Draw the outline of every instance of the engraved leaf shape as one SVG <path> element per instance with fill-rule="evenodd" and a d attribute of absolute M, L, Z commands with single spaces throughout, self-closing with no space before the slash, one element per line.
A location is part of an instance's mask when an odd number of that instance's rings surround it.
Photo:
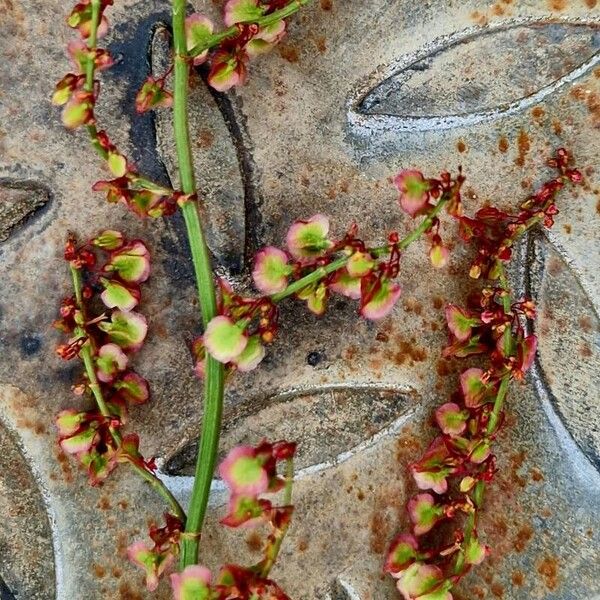
<path fill-rule="evenodd" d="M 600 62 L 600 24 L 562 23 L 522 20 L 483 28 L 477 27 L 438 39 L 415 54 L 404 57 L 383 71 L 375 74 L 368 89 L 361 89 L 351 102 L 350 121 L 353 125 L 386 130 L 411 130 L 442 129 L 473 124 L 519 112 L 535 104 L 564 85 L 580 77 Z"/>
<path fill-rule="evenodd" d="M 221 448 L 229 448 L 239 445 L 255 443 L 264 436 L 265 423 L 269 423 L 269 436 L 273 439 L 293 439 L 299 444 L 295 463 L 300 472 L 315 473 L 341 463 L 377 443 L 383 437 L 394 434 L 406 421 L 412 413 L 414 402 L 413 394 L 386 387 L 338 385 L 320 387 L 289 391 L 272 396 L 246 407 L 241 414 L 227 417 Z M 164 471 L 184 475 L 193 474 L 197 447 L 195 441 L 184 447 L 167 461 Z"/>
<path fill-rule="evenodd" d="M 538 387 L 582 452 L 600 472 L 600 430 L 598 423 L 600 404 L 600 322 L 592 301 L 585 291 L 576 272 L 569 266 L 567 261 L 547 239 L 540 236 L 530 242 L 529 254 L 534 256 L 530 263 L 529 288 L 527 292 L 538 303 L 538 315 L 535 332 L 539 339 L 537 368 L 533 371 Z"/>
<path fill-rule="evenodd" d="M 46 206 L 50 199 L 50 195 L 47 189 L 37 183 L 25 181 L 0 180 L 0 243 L 7 240 Z"/>
<path fill-rule="evenodd" d="M 242 119 L 230 99 L 215 95 L 196 73 L 190 93 L 189 112 L 194 164 L 197 176 L 208 244 L 218 265 L 236 273 L 242 271 L 246 241 L 246 200 L 253 202 L 254 188 L 251 181 L 251 164 L 241 124 Z M 158 152 L 175 186 L 179 185 L 175 142 L 172 129 L 171 115 L 169 111 L 159 110 L 155 113 Z M 152 41 L 152 74 L 156 77 L 161 76 L 168 68 L 170 58 L 169 37 L 166 27 L 156 27 Z"/>

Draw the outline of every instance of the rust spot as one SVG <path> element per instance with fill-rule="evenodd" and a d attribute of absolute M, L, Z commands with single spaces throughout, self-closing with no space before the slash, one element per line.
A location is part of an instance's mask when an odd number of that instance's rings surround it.
<path fill-rule="evenodd" d="M 97 505 L 97 507 L 101 510 L 110 510 L 111 508 L 111 504 L 109 499 L 107 496 L 103 496 L 98 500 Z"/>
<path fill-rule="evenodd" d="M 491 587 L 491 590 L 494 596 L 498 598 L 502 598 L 504 595 L 504 589 L 502 585 L 498 583 L 493 583 Z"/>
<path fill-rule="evenodd" d="M 492 9 L 493 14 L 497 16 L 501 16 L 505 14 L 505 7 L 498 3 L 493 6 Z"/>
<path fill-rule="evenodd" d="M 518 570 L 517 570 L 512 573 L 511 581 L 512 580 L 513 585 L 518 586 L 522 586 L 524 582 L 524 576 L 522 572 Z"/>
<path fill-rule="evenodd" d="M 584 0 L 586 1 L 586 5 L 590 8 L 595 8 L 597 4 L 597 0 Z"/>
<path fill-rule="evenodd" d="M 592 331 L 592 321 L 590 317 L 586 315 L 579 318 L 578 321 L 580 327 L 584 332 L 588 333 Z"/>
<path fill-rule="evenodd" d="M 123 583 L 119 588 L 119 600 L 143 600 L 142 596 L 137 592 L 130 587 L 128 583 Z"/>
<path fill-rule="evenodd" d="M 535 482 L 539 482 L 544 480 L 544 478 L 543 474 L 540 470 L 536 468 L 532 468 L 531 471 L 531 479 Z"/>
<path fill-rule="evenodd" d="M 572 232 L 572 226 L 569 224 L 564 224 L 563 226 L 564 230 L 567 234 L 571 234 Z"/>
<path fill-rule="evenodd" d="M 386 343 L 389 341 L 389 337 L 388 334 L 382 331 L 379 331 L 376 336 L 376 340 L 382 342 Z"/>
<path fill-rule="evenodd" d="M 100 579 L 105 577 L 106 575 L 106 571 L 105 567 L 102 566 L 94 563 L 93 567 L 93 571 L 95 576 Z"/>
<path fill-rule="evenodd" d="M 553 122 L 553 130 L 556 135 L 561 135 L 563 130 L 562 127 L 561 123 L 557 120 L 556 120 L 554 121 Z"/>
<path fill-rule="evenodd" d="M 546 587 L 551 590 L 555 590 L 558 585 L 558 561 L 552 557 L 546 556 L 538 566 L 538 572 L 544 579 Z"/>
<path fill-rule="evenodd" d="M 208 129 L 203 129 L 199 132 L 196 144 L 197 147 L 203 149 L 208 149 L 213 145 L 215 137 L 212 131 Z"/>
<path fill-rule="evenodd" d="M 592 351 L 589 345 L 585 343 L 580 346 L 579 354 L 584 358 L 588 358 L 592 356 Z"/>
<path fill-rule="evenodd" d="M 114 578 L 117 579 L 121 577 L 123 573 L 122 569 L 121 568 L 117 566 L 113 566 L 111 569 L 111 573 Z"/>
<path fill-rule="evenodd" d="M 333 7 L 333 0 L 320 0 L 320 6 L 322 10 L 327 11 L 331 11 Z"/>
<path fill-rule="evenodd" d="M 467 147 L 464 141 L 460 140 L 457 143 L 457 149 L 459 153 L 463 153 L 466 151 Z"/>
<path fill-rule="evenodd" d="M 532 117 L 536 120 L 540 120 L 544 117 L 545 113 L 544 109 L 541 107 L 536 107 L 531 110 Z"/>
<path fill-rule="evenodd" d="M 517 535 L 513 545 L 514 549 L 518 552 L 522 552 L 525 548 L 533 536 L 534 532 L 530 525 L 524 525 L 517 533 Z"/>
<path fill-rule="evenodd" d="M 506 153 L 509 147 L 509 143 L 506 137 L 502 137 L 499 139 L 498 146 L 500 152 L 505 153 Z"/>
<path fill-rule="evenodd" d="M 297 548 L 299 552 L 304 552 L 307 550 L 308 546 L 308 542 L 307 540 L 303 538 L 298 541 Z"/>
<path fill-rule="evenodd" d="M 530 151 L 531 145 L 529 137 L 525 130 L 521 130 L 519 134 L 517 142 L 518 146 L 518 151 L 519 153 L 517 159 L 515 159 L 515 163 L 519 166 L 523 166 L 525 164 L 525 160 L 528 153 Z"/>
<path fill-rule="evenodd" d="M 351 346 L 346 349 L 345 353 L 345 357 L 347 360 L 352 361 L 356 356 L 358 352 L 358 348 L 355 346 Z"/>
<path fill-rule="evenodd" d="M 470 589 L 472 593 L 477 599 L 482 600 L 485 598 L 486 594 L 485 590 L 479 587 L 476 586 Z"/>
<path fill-rule="evenodd" d="M 433 307 L 438 310 L 442 308 L 444 304 L 444 299 L 438 296 L 437 296 L 432 299 L 432 301 Z"/>
<path fill-rule="evenodd" d="M 123 499 L 118 502 L 119 509 L 120 507 L 122 510 L 126 510 L 127 509 L 129 505 L 127 500 Z"/>
<path fill-rule="evenodd" d="M 548 4 L 550 9 L 560 11 L 564 10 L 567 6 L 567 1 L 565 0 L 548 0 Z"/>
<path fill-rule="evenodd" d="M 370 547 L 373 552 L 377 554 L 383 554 L 386 549 L 386 541 L 389 537 L 389 526 L 382 514 L 378 510 L 372 515 L 370 529 L 371 527 Z"/>
<path fill-rule="evenodd" d="M 258 532 L 254 531 L 247 535 L 245 541 L 247 546 L 250 550 L 254 552 L 258 552 L 262 550 L 263 544 L 262 539 Z"/>
<path fill-rule="evenodd" d="M 436 367 L 436 371 L 437 373 L 440 377 L 444 377 L 450 374 L 451 370 L 449 361 L 442 359 L 441 359 L 437 361 Z"/>
<path fill-rule="evenodd" d="M 327 51 L 326 38 L 321 36 L 315 39 L 315 43 L 317 48 L 320 53 L 324 53 Z"/>
<path fill-rule="evenodd" d="M 514 454 L 510 456 L 511 463 L 513 470 L 519 469 L 523 464 L 525 460 L 526 456 L 526 455 L 525 451 L 518 451 L 520 452 Z"/>
<path fill-rule="evenodd" d="M 288 46 L 279 46 L 279 53 L 282 58 L 291 63 L 295 63 L 299 62 L 299 56 L 298 52 L 294 47 Z"/>
<path fill-rule="evenodd" d="M 365 497 L 365 495 L 363 491 L 362 490 L 358 490 L 357 494 L 357 498 L 359 501 L 363 501 Z"/>

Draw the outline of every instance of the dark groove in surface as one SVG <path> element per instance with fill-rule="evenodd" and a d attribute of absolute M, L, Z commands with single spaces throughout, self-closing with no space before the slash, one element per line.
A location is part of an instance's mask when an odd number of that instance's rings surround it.
<path fill-rule="evenodd" d="M 15 596 L 8 587 L 0 575 L 0 600 L 16 600 Z"/>
<path fill-rule="evenodd" d="M 247 120 L 242 110 L 241 100 L 234 94 L 227 94 L 216 91 L 208 85 L 208 70 L 204 67 L 199 67 L 197 71 L 215 102 L 222 116 L 231 137 L 236 153 L 244 191 L 244 220 L 245 234 L 243 263 L 247 269 L 253 257 L 262 244 L 264 225 L 260 210 L 263 203 L 263 199 L 256 181 L 257 180 L 256 167 L 252 154 L 253 147 L 251 142 L 246 124 Z"/>

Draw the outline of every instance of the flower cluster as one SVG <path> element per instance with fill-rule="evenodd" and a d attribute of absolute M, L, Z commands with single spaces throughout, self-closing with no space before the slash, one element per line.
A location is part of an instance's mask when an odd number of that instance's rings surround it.
<path fill-rule="evenodd" d="M 145 571 L 147 589 L 152 592 L 157 588 L 161 577 L 170 569 L 179 553 L 179 544 L 183 530 L 183 524 L 180 519 L 169 513 L 165 513 L 165 524 L 162 528 L 152 524 L 149 529 L 149 536 L 152 541 L 152 546 L 143 541 L 134 542 L 127 550 L 129 560 Z"/>
<path fill-rule="evenodd" d="M 73 62 L 74 69 L 63 77 L 56 86 L 52 100 L 54 105 L 63 106 L 63 123 L 70 129 L 86 126 L 95 148 L 105 160 L 114 179 L 95 183 L 93 189 L 105 193 L 109 202 L 121 202 L 139 216 L 159 217 L 173 214 L 182 195 L 140 176 L 135 166 L 116 148 L 105 131 L 96 129 L 95 108 L 101 85 L 95 78 L 95 73 L 111 67 L 115 63 L 108 50 L 97 47 L 97 39 L 102 37 L 108 32 L 108 22 L 104 14 L 107 8 L 113 4 L 113 0 L 101 0 L 96 16 L 91 0 L 85 0 L 74 7 L 67 20 L 68 25 L 79 32 L 80 38 L 71 42 L 68 47 L 68 52 Z M 163 89 L 164 79 L 146 83 L 138 95 L 137 102 L 138 110 L 170 105 L 171 95 Z"/>
<path fill-rule="evenodd" d="M 220 475 L 231 491 L 228 513 L 220 522 L 227 527 L 247 527 L 261 523 L 269 523 L 270 531 L 264 545 L 264 558 L 254 566 L 225 565 L 214 580 L 209 570 L 202 566 L 194 565 L 170 576 L 175 600 L 289 600 L 287 596 L 268 576 L 275 561 L 291 520 L 294 507 L 290 506 L 295 444 L 283 441 L 272 443 L 263 440 L 257 447 L 243 446 L 233 448 L 220 466 Z M 153 544 L 149 545 L 142 541 L 134 543 L 128 550 L 129 559 L 145 571 L 147 588 L 152 591 L 158 586 L 159 578 L 169 570 L 179 553 L 179 545 L 183 534 L 181 521 L 167 513 L 165 526 L 158 528 L 153 525 L 148 532 Z M 275 493 L 285 489 L 283 506 L 274 506 L 271 501 L 260 496 L 266 493 Z M 277 466 L 281 461 L 287 464 L 285 476 L 278 474 Z"/>
<path fill-rule="evenodd" d="M 181 573 L 171 575 L 175 600 L 195 600 L 203 598 L 207 600 L 290 600 L 281 588 L 268 577 L 269 573 L 277 558 L 281 544 L 289 526 L 293 511 L 290 504 L 293 473 L 293 459 L 296 449 L 295 444 L 283 441 L 272 443 L 263 441 L 257 447 L 243 446 L 235 448 L 230 452 L 221 465 L 219 471 L 222 478 L 230 490 L 229 512 L 220 522 L 229 527 L 249 526 L 264 522 L 269 523 L 270 531 L 264 545 L 264 559 L 249 568 L 233 565 L 225 565 L 213 581 L 210 571 L 203 566 L 189 566 Z M 265 493 L 275 493 L 285 488 L 284 506 L 275 506 L 270 500 L 260 497 Z M 287 464 L 285 477 L 278 474 L 277 465 L 280 461 Z"/>
<path fill-rule="evenodd" d="M 475 241 L 478 256 L 470 273 L 498 280 L 498 285 L 486 287 L 469 299 L 469 305 L 464 308 L 451 304 L 445 308 L 450 341 L 443 356 L 463 358 L 474 355 L 485 355 L 489 361 L 488 369 L 468 368 L 460 375 L 458 390 L 435 413 L 435 422 L 439 432 L 422 457 L 409 468 L 419 491 L 408 503 L 407 510 L 412 528 L 411 533 L 403 533 L 394 539 L 388 552 L 385 568 L 397 581 L 397 586 L 405 600 L 453 600 L 451 590 L 472 566 L 482 562 L 491 550 L 479 539 L 477 524 L 485 487 L 493 479 L 497 469 L 492 444 L 504 420 L 504 403 L 510 381 L 523 379 L 534 360 L 537 344 L 535 336 L 525 334 L 524 323 L 537 315 L 532 300 L 513 301 L 503 266 L 510 258 L 510 248 L 517 238 L 540 221 L 549 228 L 553 223 L 552 217 L 558 212 L 554 204 L 556 193 L 568 182 L 577 183 L 582 180 L 579 172 L 568 167 L 569 156 L 562 148 L 549 164 L 559 169 L 559 176 L 545 184 L 523 204 L 518 215 L 508 215 L 492 207 L 483 209 L 472 219 L 456 214 L 466 239 Z M 427 535 L 444 521 L 450 524 L 450 537 Z"/>
<path fill-rule="evenodd" d="M 117 231 L 105 230 L 87 244 L 78 246 L 73 236 L 68 239 L 65 249 L 65 259 L 69 262 L 76 285 L 75 296 L 66 298 L 61 302 L 60 317 L 53 325 L 67 336 L 67 341 L 57 347 L 57 354 L 66 361 L 80 356 L 86 368 L 85 378 L 72 389 L 78 395 L 92 394 L 97 403 L 93 409 L 85 411 L 70 409 L 62 411 L 56 420 L 62 450 L 75 456 L 87 468 L 92 484 L 103 482 L 119 462 L 130 462 L 145 470 L 154 470 L 153 462 L 144 459 L 139 452 L 139 439 L 135 433 L 121 438 L 120 429 L 127 419 L 127 404 L 143 404 L 150 398 L 148 382 L 130 367 L 131 358 L 141 347 L 147 332 L 146 318 L 135 310 L 141 299 L 140 286 L 150 275 L 150 258 L 146 246 L 139 240 L 128 241 Z"/>
<path fill-rule="evenodd" d="M 476 241 L 477 255 L 471 267 L 470 276 L 476 279 L 480 277 L 496 279 L 503 263 L 511 258 L 513 245 L 518 238 L 534 224 L 540 222 L 546 227 L 551 228 L 559 211 L 555 203 L 557 195 L 567 183 L 578 184 L 582 181 L 582 174 L 577 170 L 569 167 L 570 158 L 568 152 L 561 148 L 557 152 L 555 157 L 548 161 L 548 165 L 556 169 L 558 173 L 556 177 L 546 182 L 533 194 L 522 203 L 520 211 L 516 214 L 509 214 L 494 207 L 483 207 L 471 218 L 463 216 L 459 217 L 460 225 L 459 232 L 465 242 Z"/>
<path fill-rule="evenodd" d="M 228 0 L 224 6 L 224 24 L 232 30 L 221 42 L 215 44 L 215 26 L 209 18 L 196 12 L 186 18 L 186 38 L 188 50 L 193 57 L 194 66 L 209 63 L 208 83 L 215 89 L 222 92 L 245 83 L 247 79 L 247 65 L 251 58 L 269 52 L 286 34 L 286 20 L 277 16 L 286 7 L 301 3 L 284 0 Z"/>
<path fill-rule="evenodd" d="M 203 336 L 194 343 L 193 350 L 196 362 L 196 373 L 202 377 L 205 370 L 206 352 L 232 370 L 248 371 L 255 368 L 265 356 L 264 344 L 273 342 L 277 329 L 277 302 L 291 295 L 306 302 L 309 310 L 319 316 L 325 313 L 330 294 L 338 294 L 359 301 L 359 314 L 366 319 L 377 320 L 389 315 L 401 294 L 401 286 L 394 281 L 399 274 L 401 251 L 423 234 L 427 234 L 432 242 L 430 257 L 435 268 L 446 265 L 449 252 L 442 244 L 438 214 L 444 206 L 452 216 L 460 215 L 462 208 L 460 192 L 464 178 L 461 173 L 455 178 L 445 172 L 437 179 L 425 179 L 417 171 L 403 171 L 394 179 L 399 192 L 399 205 L 413 217 L 424 216 L 422 223 L 402 241 L 396 232 L 389 233 L 387 245 L 371 249 L 357 236 L 358 228 L 354 223 L 341 239 L 331 240 L 329 219 L 325 215 L 317 214 L 306 220 L 297 220 L 287 231 L 285 248 L 265 247 L 256 254 L 252 274 L 254 285 L 263 297 L 249 298 L 236 295 L 226 283 L 221 280 L 218 315 L 209 322 Z"/>

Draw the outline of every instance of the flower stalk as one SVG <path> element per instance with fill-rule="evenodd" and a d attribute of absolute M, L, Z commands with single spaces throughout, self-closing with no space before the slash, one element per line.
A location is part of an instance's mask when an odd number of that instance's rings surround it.
<path fill-rule="evenodd" d="M 91 340 L 87 340 L 80 349 L 80 356 L 84 364 L 86 374 L 89 381 L 89 387 L 102 416 L 110 420 L 113 416 L 106 403 L 97 377 L 92 354 Z M 174 515 L 185 523 L 186 517 L 185 512 L 175 497 L 161 480 L 155 475 L 137 464 L 129 462 L 135 473 L 147 482 L 165 501 Z M 83 318 L 85 319 L 85 307 L 82 295 L 81 271 L 71 264 L 70 269 L 76 301 Z M 109 429 L 116 446 L 121 447 L 123 440 L 120 431 L 111 425 Z M 85 337 L 85 331 L 80 327 L 75 330 L 75 337 Z"/>
<path fill-rule="evenodd" d="M 204 391 L 204 408 L 194 483 L 186 522 L 185 535 L 182 539 L 180 564 L 183 568 L 198 563 L 199 536 L 205 516 L 217 455 L 223 407 L 224 383 L 224 366 L 212 357 L 207 357 Z M 184 193 L 196 197 L 196 186 L 192 159 L 188 120 L 189 58 L 186 45 L 185 24 L 185 0 L 174 0 L 172 14 L 175 57 L 174 78 L 174 127 L 181 186 Z M 184 217 L 192 257 L 203 324 L 207 325 L 217 312 L 216 297 L 210 255 L 203 232 L 195 199 L 182 202 L 181 209 Z"/>

